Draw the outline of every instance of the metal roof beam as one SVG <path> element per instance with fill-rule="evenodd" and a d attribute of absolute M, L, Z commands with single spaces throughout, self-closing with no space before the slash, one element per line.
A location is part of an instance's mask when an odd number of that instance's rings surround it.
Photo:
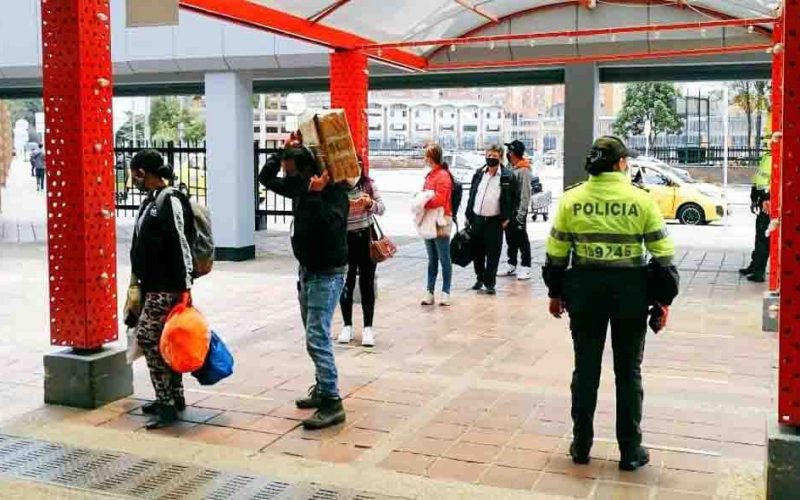
<path fill-rule="evenodd" d="M 196 12 L 235 23 L 328 47 L 333 49 L 352 50 L 362 45 L 373 44 L 374 41 L 348 32 L 321 24 L 246 0 L 180 0 L 180 7 Z M 420 56 L 396 49 L 387 49 L 378 54 L 370 54 L 371 58 L 406 69 L 423 70 L 427 67 L 427 60 Z"/>
<path fill-rule="evenodd" d="M 323 9 L 319 12 L 311 16 L 309 19 L 312 23 L 317 23 L 324 19 L 343 6 L 352 0 L 338 0 L 338 1 L 330 5 Z"/>
<path fill-rule="evenodd" d="M 488 13 L 484 10 L 478 6 L 473 5 L 467 0 L 455 0 L 458 4 L 467 9 L 496 24 L 500 19 L 496 16 Z"/>
<path fill-rule="evenodd" d="M 776 23 L 776 18 L 767 17 L 765 18 L 733 19 L 654 25 L 624 26 L 620 27 L 571 30 L 518 34 L 494 35 L 397 42 L 371 44 L 358 47 L 363 50 L 370 50 L 396 48 L 478 44 L 490 42 L 519 41 L 539 39 L 569 38 L 576 38 L 620 34 L 694 30 L 728 27 L 745 27 Z"/>

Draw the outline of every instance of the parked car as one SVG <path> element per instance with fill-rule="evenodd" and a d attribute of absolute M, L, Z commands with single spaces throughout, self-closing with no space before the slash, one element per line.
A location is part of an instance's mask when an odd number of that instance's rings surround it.
<path fill-rule="evenodd" d="M 470 185 L 475 171 L 481 168 L 485 165 L 485 156 L 478 153 L 465 152 L 467 153 L 449 153 L 444 155 L 444 160 L 449 166 L 451 172 L 456 180 L 466 187 Z"/>
<path fill-rule="evenodd" d="M 651 193 L 660 209 L 663 217 L 667 219 L 677 219 L 681 224 L 692 225 L 701 225 L 722 219 L 730 211 L 720 191 L 716 186 L 706 185 L 702 183 L 684 181 L 669 169 L 646 160 L 631 159 L 629 173 L 633 182 L 641 186 Z"/>

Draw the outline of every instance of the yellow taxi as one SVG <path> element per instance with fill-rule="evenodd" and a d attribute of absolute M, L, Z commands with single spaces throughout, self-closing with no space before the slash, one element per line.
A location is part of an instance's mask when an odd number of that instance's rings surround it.
<path fill-rule="evenodd" d="M 630 159 L 629 172 L 634 183 L 642 186 L 651 193 L 658 205 L 664 218 L 678 220 L 681 224 L 692 225 L 701 225 L 720 220 L 729 212 L 721 190 L 717 186 L 696 181 L 684 171 L 668 165 L 654 159 L 644 158 Z"/>

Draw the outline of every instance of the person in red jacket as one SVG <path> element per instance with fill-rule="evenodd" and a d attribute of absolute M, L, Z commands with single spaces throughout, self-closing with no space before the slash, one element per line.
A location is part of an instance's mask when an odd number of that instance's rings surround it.
<path fill-rule="evenodd" d="M 434 196 L 425 206 L 425 210 L 435 210 L 443 207 L 446 224 L 437 226 L 437 238 L 425 240 L 428 257 L 427 290 L 421 305 L 434 305 L 435 301 L 434 293 L 438 274 L 439 263 L 441 264 L 443 279 L 442 295 L 438 304 L 449 307 L 452 275 L 452 266 L 450 252 L 450 239 L 452 228 L 453 209 L 451 196 L 453 187 L 453 179 L 448 166 L 443 160 L 443 149 L 437 144 L 431 144 L 425 148 L 425 162 L 432 168 L 425 178 L 424 191 L 434 191 Z"/>

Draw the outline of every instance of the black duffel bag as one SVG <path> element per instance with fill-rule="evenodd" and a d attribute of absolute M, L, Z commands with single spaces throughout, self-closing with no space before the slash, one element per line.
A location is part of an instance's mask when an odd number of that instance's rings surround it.
<path fill-rule="evenodd" d="M 466 267 L 472 263 L 474 259 L 472 237 L 469 228 L 467 227 L 459 231 L 457 223 L 456 224 L 457 231 L 451 242 L 450 250 L 452 263 L 453 263 L 461 267 Z"/>

